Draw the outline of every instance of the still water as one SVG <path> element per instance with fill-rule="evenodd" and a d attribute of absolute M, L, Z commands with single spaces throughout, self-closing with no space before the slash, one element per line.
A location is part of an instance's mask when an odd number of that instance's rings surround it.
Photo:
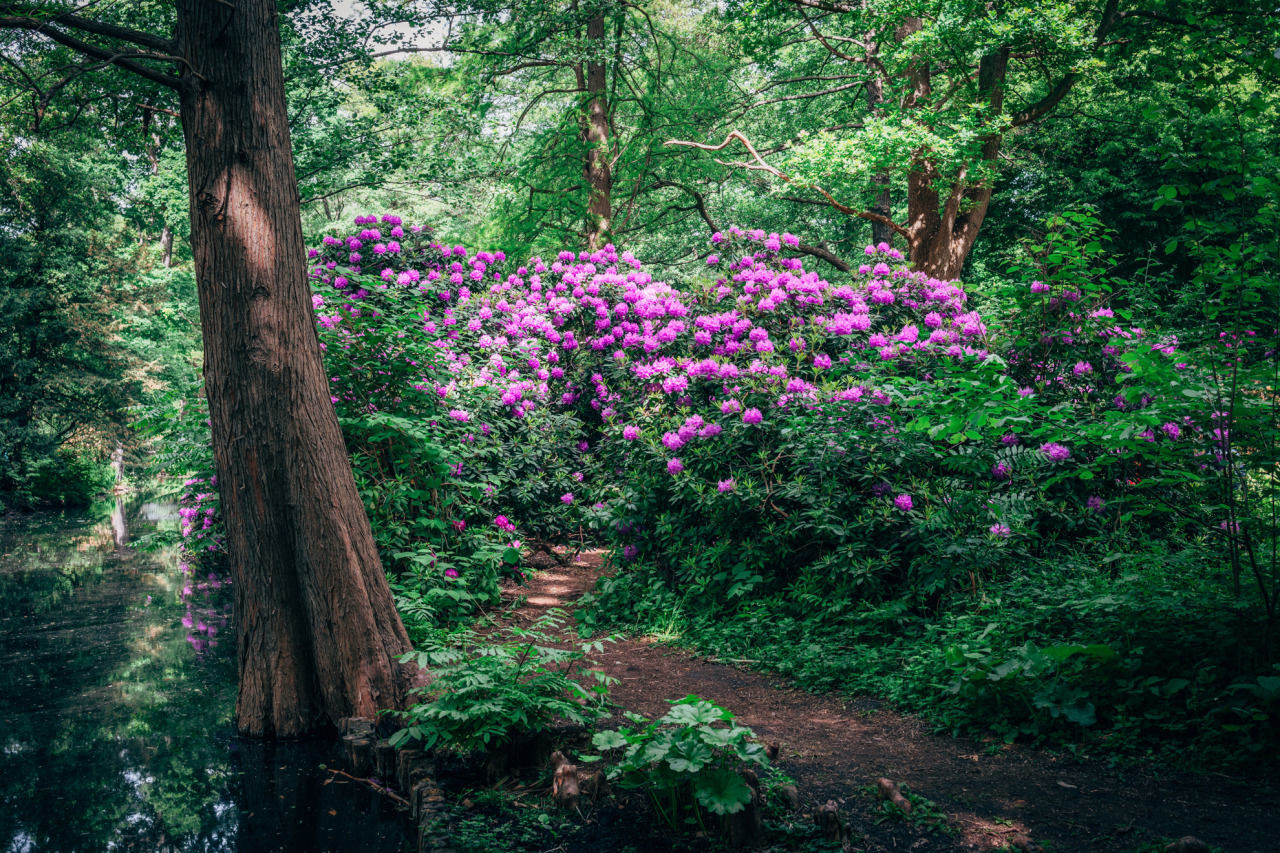
<path fill-rule="evenodd" d="M 367 851 L 391 853 L 409 848 L 403 822 L 381 796 L 322 769 L 337 764 L 332 744 L 272 744 L 239 739 L 230 723 L 235 699 L 234 636 L 229 628 L 230 594 L 222 578 L 188 576 L 174 549 L 147 544 L 177 525 L 176 505 L 116 497 L 87 512 L 6 517 L 0 525 L 0 853 L 62 853 L 66 851 Z"/>

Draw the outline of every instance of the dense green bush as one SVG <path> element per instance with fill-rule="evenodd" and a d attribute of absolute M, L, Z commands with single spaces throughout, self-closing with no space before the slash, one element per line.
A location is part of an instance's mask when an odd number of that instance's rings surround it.
<path fill-rule="evenodd" d="M 616 574 L 602 583 L 581 621 L 588 628 L 622 622 L 663 625 L 705 644 L 756 650 L 810 686 L 869 690 L 929 712 L 953 729 L 991 728 L 998 736 L 1141 743 L 1156 729 L 1193 743 L 1263 745 L 1274 739 L 1271 658 L 1278 573 L 1262 544 L 1274 540 L 1275 331 L 1227 329 L 1189 349 L 1172 330 L 1146 328 L 1106 265 L 1108 235 L 1095 218 L 1081 212 L 1052 220 L 1004 291 L 989 292 L 981 315 L 962 288 L 909 271 L 890 247 L 868 247 L 866 262 L 845 281 L 825 281 L 787 254 L 796 237 L 735 230 L 717 237 L 706 271 L 677 288 L 648 276 L 638 260 L 613 248 L 513 266 L 500 254 L 443 246 L 393 217 L 358 217 L 359 232 L 313 249 L 316 315 L 348 448 L 403 613 L 415 637 L 496 601 L 500 578 L 519 575 L 520 552 L 532 541 L 594 536 L 611 545 Z M 1156 639 L 1176 618 L 1169 601 L 1205 610 L 1209 618 L 1164 652 Z M 1220 662 L 1189 678 L 1182 663 L 1193 649 Z"/>

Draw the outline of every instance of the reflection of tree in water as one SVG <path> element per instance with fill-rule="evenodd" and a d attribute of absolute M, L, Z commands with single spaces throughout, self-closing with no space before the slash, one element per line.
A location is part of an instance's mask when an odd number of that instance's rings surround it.
<path fill-rule="evenodd" d="M 116 551 L 120 520 L 109 506 L 105 517 L 64 517 L 0 531 L 0 719 L 6 728 L 0 763 L 0 843 L 15 850 L 161 849 L 235 817 L 235 809 L 224 804 L 222 819 L 217 805 L 229 777 L 227 746 L 209 735 L 228 726 L 234 699 L 234 667 L 226 655 L 197 661 L 182 625 L 185 580 L 171 551 L 143 555 Z M 134 528 L 146 523 L 135 516 Z"/>
<path fill-rule="evenodd" d="M 319 765 L 333 762 L 332 745 L 294 745 L 247 742 L 234 738 L 231 720 L 235 697 L 234 642 L 222 642 L 230 612 L 230 587 L 217 572 L 185 566 L 172 548 L 143 552 L 118 548 L 118 514 L 133 535 L 167 525 L 176 528 L 172 508 L 150 504 L 118 507 L 105 503 L 95 515 L 34 516 L 26 523 L 0 526 L 0 727 L 0 851 L 245 851 L 266 850 L 399 851 L 405 842 L 398 818 L 362 786 L 331 784 Z"/>

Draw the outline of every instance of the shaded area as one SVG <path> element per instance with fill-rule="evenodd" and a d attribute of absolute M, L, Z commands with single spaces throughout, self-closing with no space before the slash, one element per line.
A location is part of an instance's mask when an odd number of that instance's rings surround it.
<path fill-rule="evenodd" d="M 1222 774 L 1167 773 L 1159 768 L 1110 769 L 1103 761 L 1077 761 L 1035 750 L 931 735 L 921 721 L 899 714 L 871 699 L 809 694 L 765 673 L 741 669 L 642 638 L 626 638 L 593 656 L 598 667 L 619 680 L 610 690 L 611 699 L 623 708 L 655 718 L 670 709 L 669 701 L 695 693 L 726 708 L 764 739 L 782 745 L 777 767 L 796 780 L 804 811 L 833 798 L 851 823 L 856 850 L 1004 849 L 1029 842 L 1055 851 L 1132 851 L 1190 834 L 1224 850 L 1245 853 L 1274 851 L 1280 834 L 1280 794 L 1269 780 L 1232 778 Z M 555 605 L 570 609 L 578 597 L 592 588 L 601 571 L 599 552 L 584 554 L 580 561 L 529 576 L 529 586 L 505 589 L 507 597 L 525 602 L 507 618 L 528 622 Z M 908 785 L 912 791 L 933 801 L 955 830 L 951 836 L 904 822 L 884 821 L 868 788 L 882 775 Z M 742 661 L 756 666 L 767 667 L 769 661 Z"/>
<path fill-rule="evenodd" d="M 122 850 L 243 851 L 398 851 L 406 848 L 406 835 L 398 814 L 368 790 L 334 781 L 322 765 L 336 763 L 333 744 L 263 744 L 237 739 L 231 723 L 235 697 L 234 639 L 226 624 L 230 601 L 226 582 L 216 575 L 192 577 L 170 546 L 144 551 L 128 546 L 128 537 L 176 528 L 176 506 L 117 498 L 86 513 L 9 516 L 0 522 L 0 795 L 0 848 L 12 852 Z"/>

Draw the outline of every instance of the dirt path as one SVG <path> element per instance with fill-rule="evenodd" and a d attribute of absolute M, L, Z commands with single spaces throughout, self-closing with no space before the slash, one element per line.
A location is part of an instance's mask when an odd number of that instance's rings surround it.
<path fill-rule="evenodd" d="M 1161 851 L 1165 841 L 1191 835 L 1231 853 L 1280 853 L 1280 800 L 1273 779 L 1238 779 L 1219 774 L 1193 776 L 1131 768 L 1119 773 L 1098 762 L 1081 762 L 1012 746 L 992 755 L 979 742 L 931 735 L 921 723 L 869 700 L 807 694 L 770 675 L 739 669 L 640 638 L 625 638 L 595 657 L 599 668 L 618 679 L 609 696 L 622 707 L 652 717 L 664 714 L 670 701 L 694 693 L 726 707 L 764 739 L 782 745 L 777 767 L 796 780 L 804 810 L 834 799 L 853 830 L 854 850 L 943 850 L 1042 849 L 1046 851 Z M 587 553 L 570 565 L 532 573 L 528 585 L 508 591 L 517 606 L 509 617 L 526 624 L 553 607 L 569 609 L 600 575 L 600 555 Z M 883 775 L 930 799 L 958 831 L 950 835 L 905 822 L 877 821 L 876 802 L 865 790 Z"/>

